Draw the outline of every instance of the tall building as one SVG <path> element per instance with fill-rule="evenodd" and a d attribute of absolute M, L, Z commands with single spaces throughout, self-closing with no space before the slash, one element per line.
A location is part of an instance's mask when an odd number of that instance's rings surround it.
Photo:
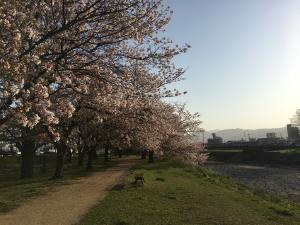
<path fill-rule="evenodd" d="M 290 124 L 287 124 L 287 128 L 288 138 L 289 141 L 296 141 L 300 139 L 299 130 L 299 128 L 294 125 Z"/>

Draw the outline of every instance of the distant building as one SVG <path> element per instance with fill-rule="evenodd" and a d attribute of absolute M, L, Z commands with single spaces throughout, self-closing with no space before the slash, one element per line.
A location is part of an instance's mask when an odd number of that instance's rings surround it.
<path fill-rule="evenodd" d="M 299 141 L 300 137 L 299 132 L 299 128 L 294 125 L 290 124 L 287 124 L 288 142 L 289 141 L 293 141 L 291 142 Z"/>
<path fill-rule="evenodd" d="M 207 141 L 208 145 L 216 145 L 221 144 L 223 143 L 223 139 L 220 137 L 216 136 L 216 134 L 214 133 L 212 133 L 212 138 L 209 138 Z"/>
<path fill-rule="evenodd" d="M 275 139 L 276 137 L 276 133 L 266 133 L 266 137 L 269 139 Z"/>

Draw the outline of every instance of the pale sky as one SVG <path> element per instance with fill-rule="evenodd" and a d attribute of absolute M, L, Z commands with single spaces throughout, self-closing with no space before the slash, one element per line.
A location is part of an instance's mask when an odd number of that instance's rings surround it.
<path fill-rule="evenodd" d="M 206 130 L 234 128 L 243 128 L 248 129 L 282 127 L 289 123 L 289 119 L 300 105 L 300 0 L 167 0 L 173 8 L 174 12 L 171 22 L 167 29 L 167 36 L 171 37 L 176 43 L 188 43 L 192 45 L 192 49 L 175 60 L 176 64 L 187 68 L 186 80 L 175 85 L 182 91 L 187 90 L 188 94 L 175 100 L 187 104 L 187 108 L 193 112 L 199 112 L 202 116 L 203 126 Z"/>

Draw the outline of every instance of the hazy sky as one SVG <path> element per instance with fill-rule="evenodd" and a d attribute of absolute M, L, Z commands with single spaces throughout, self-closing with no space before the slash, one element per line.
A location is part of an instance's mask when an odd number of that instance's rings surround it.
<path fill-rule="evenodd" d="M 285 126 L 297 108 L 300 108 L 300 0 L 168 0 L 174 10 L 174 14 L 171 22 L 167 29 L 167 35 L 177 43 L 188 43 L 192 45 L 192 49 L 186 54 L 177 58 L 175 63 L 188 69 L 186 75 L 187 80 L 175 85 L 182 90 L 188 90 L 188 95 L 176 99 L 181 102 L 186 102 L 189 110 L 193 112 L 198 112 L 202 115 L 203 127 L 208 130 L 214 129 L 237 128 L 268 128 Z"/>

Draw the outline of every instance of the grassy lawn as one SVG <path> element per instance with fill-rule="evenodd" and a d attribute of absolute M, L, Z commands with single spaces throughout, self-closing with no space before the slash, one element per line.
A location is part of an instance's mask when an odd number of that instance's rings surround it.
<path fill-rule="evenodd" d="M 41 164 L 41 159 L 37 157 L 36 159 L 35 174 L 34 178 L 30 179 L 20 179 L 20 170 L 19 172 L 20 164 L 20 158 L 11 156 L 10 157 L 0 158 L 0 213 L 9 211 L 15 208 L 23 202 L 31 197 L 47 193 L 49 191 L 55 186 L 69 183 L 72 180 L 82 176 L 88 175 L 91 172 L 87 172 L 84 167 L 79 168 L 76 163 L 76 159 L 71 163 L 65 164 L 65 170 L 63 179 L 57 180 L 52 180 L 50 179 L 53 174 L 54 170 L 55 162 L 55 156 L 53 155 L 47 157 L 47 168 L 46 173 L 42 173 Z M 99 160 L 95 160 L 94 164 L 93 171 L 97 171 L 102 170 L 109 166 L 115 162 L 105 163 L 100 159 Z"/>
<path fill-rule="evenodd" d="M 243 186 L 238 184 L 227 178 L 209 173 L 203 169 L 192 169 L 173 162 L 159 162 L 151 165 L 147 164 L 140 165 L 133 169 L 124 183 L 115 186 L 104 200 L 91 210 L 87 215 L 78 225 L 179 225 L 270 225 L 276 224 L 280 225 L 287 225 L 300 224 L 300 207 L 283 199 L 269 195 L 263 192 L 254 192 Z M 132 184 L 134 173 L 143 172 L 146 180 L 146 184 L 136 186 Z"/>

